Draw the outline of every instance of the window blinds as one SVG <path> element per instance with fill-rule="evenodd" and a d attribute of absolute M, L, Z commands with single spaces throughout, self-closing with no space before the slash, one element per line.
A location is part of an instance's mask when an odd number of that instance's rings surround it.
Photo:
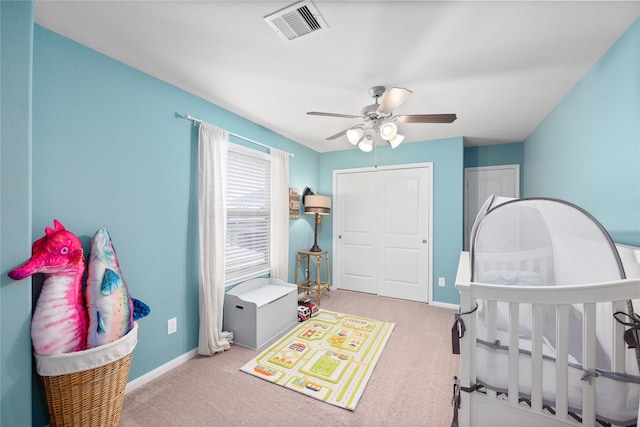
<path fill-rule="evenodd" d="M 270 269 L 269 255 L 270 211 L 270 160 L 267 154 L 237 146 L 230 146 L 228 157 L 227 208 L 227 236 L 225 258 L 225 285 L 235 284 L 247 279 L 261 276 L 269 273 Z"/>

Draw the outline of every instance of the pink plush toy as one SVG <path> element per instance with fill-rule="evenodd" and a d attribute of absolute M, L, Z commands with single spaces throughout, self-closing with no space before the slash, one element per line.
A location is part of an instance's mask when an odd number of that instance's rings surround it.
<path fill-rule="evenodd" d="M 37 273 L 44 273 L 45 277 L 41 292 L 37 300 L 31 326 L 31 335 L 35 352 L 43 356 L 86 350 L 86 337 L 88 318 L 84 303 L 82 289 L 85 267 L 83 249 L 79 239 L 58 221 L 54 219 L 54 228 L 46 227 L 44 236 L 32 244 L 32 257 L 24 265 L 8 273 L 13 280 L 20 280 Z"/>

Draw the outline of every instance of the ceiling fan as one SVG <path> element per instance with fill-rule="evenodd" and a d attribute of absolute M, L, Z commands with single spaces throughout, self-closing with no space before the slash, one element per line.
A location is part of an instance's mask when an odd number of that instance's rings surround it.
<path fill-rule="evenodd" d="M 386 91 L 385 86 L 374 86 L 369 89 L 370 96 L 374 98 L 374 103 L 363 108 L 360 115 L 343 114 L 311 111 L 306 114 L 311 115 L 344 118 L 352 118 L 363 119 L 363 123 L 351 127 L 326 138 L 326 140 L 334 140 L 346 134 L 347 138 L 352 145 L 356 146 L 366 153 L 373 149 L 376 132 L 395 149 L 404 140 L 404 136 L 397 133 L 397 124 L 402 123 L 450 123 L 456 120 L 456 114 L 439 114 L 393 115 L 393 111 L 403 103 L 412 93 L 409 89 L 392 87 L 380 104 L 379 99 Z"/>

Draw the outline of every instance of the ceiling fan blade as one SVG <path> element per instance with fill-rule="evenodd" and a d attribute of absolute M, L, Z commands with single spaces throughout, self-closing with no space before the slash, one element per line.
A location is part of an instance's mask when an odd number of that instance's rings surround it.
<path fill-rule="evenodd" d="M 397 123 L 450 123 L 456 120 L 457 118 L 456 114 L 421 114 L 419 115 L 402 115 L 394 116 L 393 120 Z"/>
<path fill-rule="evenodd" d="M 358 115 L 341 114 L 337 113 L 317 112 L 311 111 L 313 112 L 308 112 L 305 114 L 310 115 L 325 116 L 329 117 L 350 118 L 362 118 L 362 116 Z"/>
<path fill-rule="evenodd" d="M 326 140 L 333 140 L 345 135 L 346 133 L 349 129 L 346 129 L 334 135 L 327 137 Z"/>
<path fill-rule="evenodd" d="M 388 115 L 392 114 L 394 110 L 402 104 L 412 93 L 410 90 L 403 88 L 397 88 L 395 87 L 390 90 L 376 110 L 379 115 Z"/>
<path fill-rule="evenodd" d="M 351 127 L 340 132 L 334 135 L 327 137 L 326 140 L 333 140 L 345 135 L 348 131 L 354 129 L 363 127 L 361 125 L 357 125 L 352 127 Z"/>

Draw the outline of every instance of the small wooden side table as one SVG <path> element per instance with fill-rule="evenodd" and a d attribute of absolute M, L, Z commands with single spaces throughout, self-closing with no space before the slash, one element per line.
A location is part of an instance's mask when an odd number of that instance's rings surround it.
<path fill-rule="evenodd" d="M 320 305 L 321 296 L 323 291 L 327 290 L 327 296 L 330 297 L 330 280 L 329 257 L 328 251 L 313 252 L 309 251 L 299 251 L 297 256 L 296 279 L 296 283 L 298 287 L 298 292 L 304 291 L 306 295 L 315 295 L 319 307 Z M 323 261 L 325 265 L 326 281 L 321 281 L 321 265 Z M 315 280 L 311 279 L 312 275 L 311 266 L 311 258 L 315 258 Z M 309 278 L 304 273 L 304 266 L 309 272 Z"/>

